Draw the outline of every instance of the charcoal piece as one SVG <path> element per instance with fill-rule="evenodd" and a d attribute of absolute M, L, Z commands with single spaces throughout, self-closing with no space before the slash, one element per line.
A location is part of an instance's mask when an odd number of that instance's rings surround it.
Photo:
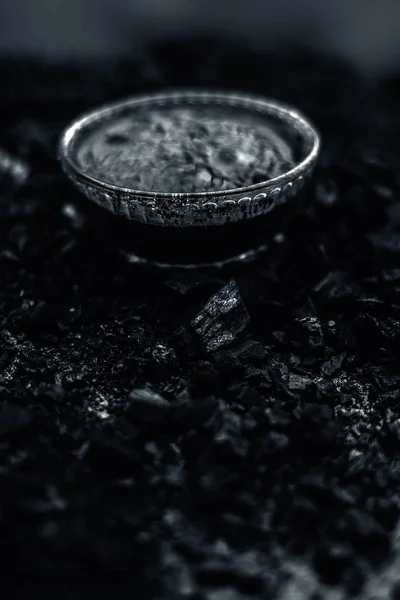
<path fill-rule="evenodd" d="M 392 590 L 390 598 L 390 600 L 399 600 L 400 596 L 400 583 L 397 582 L 396 581 L 392 587 Z"/>
<path fill-rule="evenodd" d="M 244 417 L 243 422 L 243 431 L 252 434 L 254 431 L 258 426 L 258 421 L 250 414 L 248 414 Z"/>
<path fill-rule="evenodd" d="M 352 563 L 352 547 L 349 545 L 336 543 L 328 547 L 324 547 L 320 548 L 316 551 L 314 559 L 316 568 L 318 572 L 326 583 L 331 584 L 337 584 L 341 582 L 346 571 L 348 570 Z"/>
<path fill-rule="evenodd" d="M 329 405 L 320 403 L 312 402 L 304 403 L 304 407 L 295 414 L 298 416 L 302 432 L 303 439 L 309 446 L 323 450 L 335 445 L 337 438 L 338 430 L 338 426 L 333 417 L 333 411 Z"/>
<path fill-rule="evenodd" d="M 366 505 L 368 510 L 374 518 L 382 527 L 387 528 L 391 530 L 396 527 L 397 519 L 397 511 L 394 499 L 390 499 L 383 497 L 378 497 L 374 498 L 372 497 L 367 499 Z"/>
<path fill-rule="evenodd" d="M 331 271 L 323 279 L 314 286 L 314 291 L 323 295 L 328 300 L 338 300 L 353 297 L 357 297 L 361 291 L 359 286 L 352 278 L 349 274 L 343 271 Z"/>
<path fill-rule="evenodd" d="M 352 542 L 358 546 L 362 551 L 362 546 L 366 543 L 372 544 L 370 548 L 364 548 L 365 552 L 374 554 L 379 548 L 381 546 L 386 547 L 389 543 L 384 528 L 377 522 L 373 516 L 358 508 L 350 508 L 344 518 L 343 526 L 348 532 L 351 537 Z"/>
<path fill-rule="evenodd" d="M 213 354 L 213 361 L 217 366 L 221 374 L 227 377 L 230 376 L 244 372 L 243 371 L 243 366 L 237 355 L 232 352 L 230 348 L 226 348 L 218 351 Z"/>
<path fill-rule="evenodd" d="M 400 223 L 400 211 L 397 200 L 388 205 L 386 211 L 388 219 L 386 225 L 386 231 L 399 231 Z"/>
<path fill-rule="evenodd" d="M 262 566 L 259 564 L 258 557 L 256 552 L 249 551 L 244 554 L 239 555 L 236 559 L 235 579 L 236 587 L 237 589 L 246 594 L 257 595 L 262 593 L 264 589 L 264 575 Z"/>
<path fill-rule="evenodd" d="M 317 313 L 315 305 L 313 301 L 309 295 L 303 304 L 293 312 L 293 317 L 299 320 L 307 318 L 317 317 Z"/>
<path fill-rule="evenodd" d="M 233 278 L 232 280 L 211 297 L 203 308 L 191 322 L 192 327 L 199 337 L 208 352 L 213 352 L 233 342 L 239 333 L 245 329 L 250 320 L 250 316 L 244 303 L 236 282 Z"/>
<path fill-rule="evenodd" d="M 386 282 L 392 283 L 396 283 L 400 282 L 400 268 L 392 268 L 388 269 L 385 269 L 381 271 L 381 273 L 382 279 Z"/>
<path fill-rule="evenodd" d="M 342 354 L 332 356 L 327 360 L 322 363 L 321 368 L 322 373 L 327 376 L 330 376 L 337 372 L 342 366 L 344 360 L 346 356 L 346 352 L 340 353 Z"/>
<path fill-rule="evenodd" d="M 314 391 L 316 399 L 320 402 L 325 402 L 330 403 L 334 401 L 339 401 L 340 392 L 335 382 L 330 379 L 325 378 L 317 381 L 315 383 L 313 391 Z M 326 375 L 328 373 L 323 373 Z"/>
<path fill-rule="evenodd" d="M 262 406 L 265 402 L 265 398 L 254 388 L 249 385 L 245 384 L 239 384 L 230 389 L 234 395 L 237 400 L 240 404 L 248 409 L 258 406 Z"/>
<path fill-rule="evenodd" d="M 152 422 L 161 422 L 169 412 L 171 405 L 165 398 L 150 388 L 139 388 L 132 391 L 129 396 L 130 403 L 128 410 L 131 416 L 140 420 L 141 419 Z"/>
<path fill-rule="evenodd" d="M 188 274 L 176 273 L 174 277 L 166 280 L 165 284 L 181 295 L 184 296 L 193 292 L 198 294 L 201 289 L 201 291 L 209 289 L 211 291 L 217 287 L 220 287 L 223 282 L 224 281 L 212 273 L 205 273 L 197 272 Z"/>
<path fill-rule="evenodd" d="M 7 189 L 13 186 L 18 187 L 22 186 L 27 181 L 29 174 L 29 167 L 26 163 L 19 159 L 14 157 L 6 151 L 0 148 L 0 189 L 4 188 Z"/>
<path fill-rule="evenodd" d="M 137 454 L 122 440 L 117 437 L 109 438 L 103 434 L 96 433 L 91 441 L 84 458 L 84 463 L 93 473 L 113 479 L 132 476 L 133 472 L 137 474 L 138 470 Z"/>
<path fill-rule="evenodd" d="M 397 404 L 400 398 L 400 389 L 393 389 L 386 392 L 379 394 L 379 400 L 382 406 L 382 407 L 394 405 L 398 405 Z"/>
<path fill-rule="evenodd" d="M 62 214 L 67 218 L 73 229 L 78 230 L 82 229 L 84 223 L 84 219 L 83 215 L 79 209 L 74 203 L 68 202 L 63 205 L 62 210 Z"/>
<path fill-rule="evenodd" d="M 330 207 L 337 203 L 339 199 L 339 195 L 336 183 L 332 178 L 327 177 L 318 183 L 315 187 L 315 197 L 316 201 L 326 207 Z"/>
<path fill-rule="evenodd" d="M 265 358 L 266 354 L 265 350 L 261 343 L 257 341 L 253 340 L 245 340 L 237 344 L 236 344 L 231 348 L 231 352 L 238 357 L 241 362 L 255 361 L 259 361 Z"/>
<path fill-rule="evenodd" d="M 213 443 L 216 449 L 221 451 L 229 460 L 234 457 L 237 460 L 245 458 L 247 454 L 249 447 L 248 441 L 242 436 L 242 420 L 239 415 L 230 410 L 225 409 L 221 411 L 213 427 Z"/>
<path fill-rule="evenodd" d="M 290 444 L 290 438 L 285 434 L 281 432 L 275 431 L 270 431 L 263 442 L 262 447 L 265 454 L 269 455 L 273 455 L 278 454 L 286 450 Z"/>
<path fill-rule="evenodd" d="M 398 343 L 400 339 L 400 321 L 391 317 L 384 319 L 379 319 L 369 314 L 363 314 L 356 318 L 355 325 L 362 338 L 370 344 L 370 351 L 378 351 L 380 347 L 387 348 L 396 354 L 397 354 Z"/>
<path fill-rule="evenodd" d="M 232 490 L 238 487 L 240 475 L 230 468 L 215 466 L 215 468 L 208 470 L 199 477 L 196 481 L 196 491 L 200 496 L 201 502 L 214 508 L 223 509 L 225 512 L 234 500 L 232 497 Z"/>
<path fill-rule="evenodd" d="M 333 415 L 332 409 L 328 406 L 324 404 L 315 403 L 310 402 L 305 404 L 301 413 L 303 419 L 305 419 L 310 422 L 330 423 L 332 419 Z"/>
<path fill-rule="evenodd" d="M 319 508 L 318 504 L 313 497 L 309 497 L 305 494 L 302 494 L 302 490 L 300 487 L 291 504 L 291 516 L 294 520 L 297 528 L 301 529 L 308 528 L 313 521 L 314 527 L 318 519 L 318 514 Z"/>
<path fill-rule="evenodd" d="M 288 366 L 280 360 L 274 357 L 269 361 L 268 368 L 268 372 L 272 380 L 277 381 L 280 383 L 286 384 L 288 381 L 290 376 L 290 372 Z"/>
<path fill-rule="evenodd" d="M 26 331 L 31 335 L 38 337 L 48 337 L 55 334 L 66 333 L 70 330 L 76 320 L 80 316 L 81 308 L 79 307 L 64 305 L 57 305 L 42 301 L 37 302 L 26 300 L 23 304 L 23 310 L 22 323 Z"/>
<path fill-rule="evenodd" d="M 388 409 L 386 412 L 382 430 L 381 435 L 381 444 L 385 449 L 390 443 L 389 450 L 390 448 L 394 449 L 400 445 L 400 420 L 398 417 L 397 413 L 393 413 L 392 409 Z M 398 390 L 395 396 L 396 400 L 399 398 L 399 393 Z"/>
<path fill-rule="evenodd" d="M 275 404 L 265 410 L 265 414 L 269 424 L 272 429 L 277 430 L 283 429 L 284 430 L 289 427 L 293 421 L 294 417 L 289 411 L 282 408 Z"/>
<path fill-rule="evenodd" d="M 152 355 L 155 361 L 162 364 L 169 365 L 176 365 L 176 358 L 174 350 L 171 346 L 165 343 L 161 342 L 157 342 L 152 350 Z"/>
<path fill-rule="evenodd" d="M 215 587 L 220 586 L 225 586 L 231 584 L 233 579 L 232 567 L 228 561 L 223 561 L 211 558 L 199 566 L 197 573 L 197 580 L 204 585 Z"/>
<path fill-rule="evenodd" d="M 288 389 L 294 391 L 298 390 L 303 391 L 307 390 L 313 383 L 313 379 L 314 378 L 290 372 L 287 384 Z"/>
<path fill-rule="evenodd" d="M 368 234 L 368 239 L 372 244 L 375 250 L 391 254 L 398 255 L 400 251 L 400 232 L 392 231 L 380 231 Z"/>
<path fill-rule="evenodd" d="M 203 395 L 187 401 L 171 402 L 171 410 L 168 416 L 168 426 L 169 430 L 180 431 L 185 433 L 192 428 L 197 428 L 214 419 L 220 410 L 220 402 L 218 398 L 214 396 Z"/>
<path fill-rule="evenodd" d="M 0 407 L 0 435 L 11 433 L 23 429 L 32 422 L 32 418 L 31 409 L 7 402 Z"/>
<path fill-rule="evenodd" d="M 204 361 L 199 361 L 191 374 L 191 385 L 192 389 L 196 390 L 196 394 L 218 393 L 218 392 L 222 385 L 220 373 L 211 363 Z"/>
<path fill-rule="evenodd" d="M 375 183 L 388 186 L 396 186 L 396 177 L 394 165 L 390 165 L 390 158 L 382 152 L 379 152 L 375 146 L 364 145 L 361 149 L 360 156 L 367 177 Z"/>
<path fill-rule="evenodd" d="M 295 324 L 295 332 L 298 334 L 300 343 L 306 343 L 310 350 L 313 349 L 322 349 L 324 346 L 324 336 L 321 323 L 316 315 L 309 317 L 305 317 L 300 319 L 296 319 Z"/>

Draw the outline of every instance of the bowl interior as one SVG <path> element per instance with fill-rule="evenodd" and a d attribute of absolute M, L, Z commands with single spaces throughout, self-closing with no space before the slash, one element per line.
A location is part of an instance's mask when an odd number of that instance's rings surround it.
<path fill-rule="evenodd" d="M 63 138 L 63 154 L 71 170 L 95 184 L 147 194 L 185 194 L 224 193 L 271 182 L 297 168 L 309 159 L 316 146 L 316 135 L 312 127 L 292 109 L 270 102 L 245 97 L 182 93 L 133 100 L 108 106 L 85 116 L 68 129 Z"/>

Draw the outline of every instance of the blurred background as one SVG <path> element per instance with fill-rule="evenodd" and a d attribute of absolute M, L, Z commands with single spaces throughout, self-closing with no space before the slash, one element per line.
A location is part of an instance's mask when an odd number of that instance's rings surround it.
<path fill-rule="evenodd" d="M 44 57 L 50 60 L 92 59 L 138 52 L 145 46 L 161 37 L 170 37 L 208 35 L 212 36 L 227 35 L 257 49 L 286 47 L 301 44 L 341 58 L 369 76 L 381 75 L 396 69 L 400 59 L 400 2 L 396 0 L 123 0 L 0 0 L 0 55 L 14 54 Z"/>

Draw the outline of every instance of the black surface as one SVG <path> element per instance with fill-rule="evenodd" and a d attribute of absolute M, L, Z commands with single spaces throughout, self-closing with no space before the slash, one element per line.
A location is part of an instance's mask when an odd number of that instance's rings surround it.
<path fill-rule="evenodd" d="M 56 570 L 127 570 L 132 578 L 129 589 L 120 579 L 120 596 L 178 599 L 327 598 L 334 588 L 344 597 L 398 597 L 399 558 L 394 532 L 399 517 L 400 451 L 400 224 L 398 162 L 398 79 L 371 85 L 340 65 L 299 52 L 278 59 L 252 55 L 235 46 L 182 40 L 152 49 L 145 61 L 97 67 L 54 67 L 4 60 L 0 65 L 0 146 L 29 165 L 32 175 L 22 187 L 12 172 L 1 179 L 0 216 L 1 321 L 0 500 L 1 569 L 40 574 L 54 598 L 84 598 L 89 584 L 63 584 L 51 577 Z M 79 112 L 123 95 L 179 84 L 213 85 L 264 93 L 298 106 L 315 121 L 323 137 L 323 151 L 306 210 L 296 218 L 286 236 L 278 239 L 269 253 L 252 264 L 223 271 L 180 272 L 147 270 L 128 263 L 113 244 L 93 240 L 81 209 L 82 199 L 65 179 L 54 156 L 60 130 Z M 116 592 L 95 582 L 99 598 Z"/>

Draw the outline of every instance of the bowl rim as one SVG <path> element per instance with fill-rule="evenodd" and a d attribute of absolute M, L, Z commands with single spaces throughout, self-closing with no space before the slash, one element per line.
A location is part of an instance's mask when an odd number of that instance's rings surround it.
<path fill-rule="evenodd" d="M 155 201 L 159 199 L 184 200 L 188 201 L 209 198 L 225 197 L 234 194 L 240 194 L 278 186 L 282 186 L 307 172 L 315 164 L 320 148 L 321 140 L 317 130 L 302 112 L 285 102 L 253 94 L 245 94 L 241 92 L 230 92 L 219 90 L 179 88 L 145 94 L 140 94 L 118 101 L 109 102 L 82 114 L 68 125 L 62 133 L 58 148 L 58 157 L 65 172 L 74 179 L 87 185 L 98 188 L 106 192 L 122 194 Z M 276 117 L 289 126 L 298 125 L 304 139 L 309 139 L 311 148 L 305 158 L 288 171 L 276 177 L 252 185 L 221 190 L 214 190 L 194 192 L 165 192 L 128 188 L 97 179 L 83 170 L 74 159 L 73 147 L 76 140 L 86 128 L 125 109 L 149 105 L 163 106 L 170 104 L 208 104 L 216 103 L 221 106 L 247 109 Z"/>

